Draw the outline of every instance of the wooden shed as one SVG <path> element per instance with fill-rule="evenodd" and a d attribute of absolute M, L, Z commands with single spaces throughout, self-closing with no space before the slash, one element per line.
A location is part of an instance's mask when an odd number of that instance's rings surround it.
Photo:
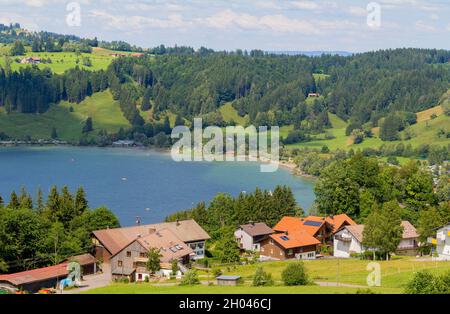
<path fill-rule="evenodd" d="M 216 278 L 217 282 L 217 285 L 224 286 L 236 286 L 240 280 L 242 278 L 239 276 L 227 276 L 223 275 Z"/>

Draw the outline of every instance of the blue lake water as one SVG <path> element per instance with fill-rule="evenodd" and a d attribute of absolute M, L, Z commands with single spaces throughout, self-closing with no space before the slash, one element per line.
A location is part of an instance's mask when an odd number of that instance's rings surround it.
<path fill-rule="evenodd" d="M 229 163 L 187 162 L 175 163 L 169 155 L 147 150 L 130 149 L 61 147 L 18 147 L 16 148 L 0 148 L 0 195 L 7 201 L 12 190 L 19 192 L 23 185 L 33 196 L 40 186 L 46 195 L 53 184 L 61 187 L 66 184 L 73 192 L 79 186 L 84 186 L 91 208 L 105 205 L 117 215 L 124 226 L 133 225 L 138 215 L 142 218 L 142 223 L 152 223 L 162 221 L 169 213 L 190 208 L 201 201 L 209 201 L 219 192 L 225 192 L 235 196 L 242 191 L 252 192 L 256 187 L 272 190 L 276 185 L 287 185 L 291 187 L 300 206 L 308 210 L 315 198 L 313 191 L 314 185 L 313 181 L 292 175 L 289 170 L 281 169 L 274 173 L 261 173 L 258 163 L 238 162 Z"/>

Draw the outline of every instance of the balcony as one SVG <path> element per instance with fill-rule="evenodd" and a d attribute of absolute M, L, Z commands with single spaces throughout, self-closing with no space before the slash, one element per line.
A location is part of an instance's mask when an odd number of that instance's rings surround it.
<path fill-rule="evenodd" d="M 337 235 L 333 238 L 336 240 L 346 242 L 351 242 L 352 238 L 350 237 L 346 237 L 339 235 Z"/>

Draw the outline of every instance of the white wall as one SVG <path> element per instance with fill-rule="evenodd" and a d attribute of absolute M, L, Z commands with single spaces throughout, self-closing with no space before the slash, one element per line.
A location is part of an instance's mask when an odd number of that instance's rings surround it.
<path fill-rule="evenodd" d="M 206 245 L 205 241 L 198 241 L 200 242 L 195 242 L 185 243 L 194 251 L 195 255 L 193 258 L 194 260 L 199 259 L 201 259 L 205 257 L 205 253 Z"/>
<path fill-rule="evenodd" d="M 335 236 L 334 242 L 334 247 L 333 254 L 335 257 L 348 258 L 349 258 L 351 253 L 360 253 L 363 251 L 362 244 L 351 234 L 346 230 L 348 229 L 344 229 L 335 234 L 336 237 L 337 235 L 341 236 L 346 237 L 351 239 L 351 241 L 349 242 L 338 240 Z"/>
<path fill-rule="evenodd" d="M 439 256 L 438 259 L 441 260 L 450 260 L 450 238 L 449 234 L 450 230 L 450 225 L 447 225 L 437 231 L 437 252 Z"/>
<path fill-rule="evenodd" d="M 253 241 L 253 237 L 248 234 L 241 229 L 239 229 L 234 232 L 235 237 L 241 248 L 247 251 L 259 251 L 260 249 L 260 244 L 258 243 L 254 243 Z"/>

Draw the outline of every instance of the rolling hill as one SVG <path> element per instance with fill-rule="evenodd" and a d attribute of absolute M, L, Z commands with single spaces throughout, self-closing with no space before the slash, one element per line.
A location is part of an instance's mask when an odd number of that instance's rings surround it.
<path fill-rule="evenodd" d="M 106 91 L 97 93 L 92 96 L 87 98 L 79 104 L 75 104 L 67 102 L 61 102 L 60 104 L 51 106 L 49 110 L 42 114 L 32 114 L 12 113 L 8 115 L 0 108 L 0 129 L 13 138 L 23 138 L 29 136 L 34 139 L 46 139 L 50 138 L 52 128 L 56 128 L 59 139 L 70 141 L 77 141 L 81 137 L 83 124 L 87 117 L 91 117 L 93 121 L 94 132 L 103 129 L 109 132 L 117 132 L 121 127 L 126 128 L 130 127 L 129 123 L 124 117 L 121 111 L 118 103 L 114 101 L 110 92 Z M 72 106 L 73 111 L 69 110 Z"/>

